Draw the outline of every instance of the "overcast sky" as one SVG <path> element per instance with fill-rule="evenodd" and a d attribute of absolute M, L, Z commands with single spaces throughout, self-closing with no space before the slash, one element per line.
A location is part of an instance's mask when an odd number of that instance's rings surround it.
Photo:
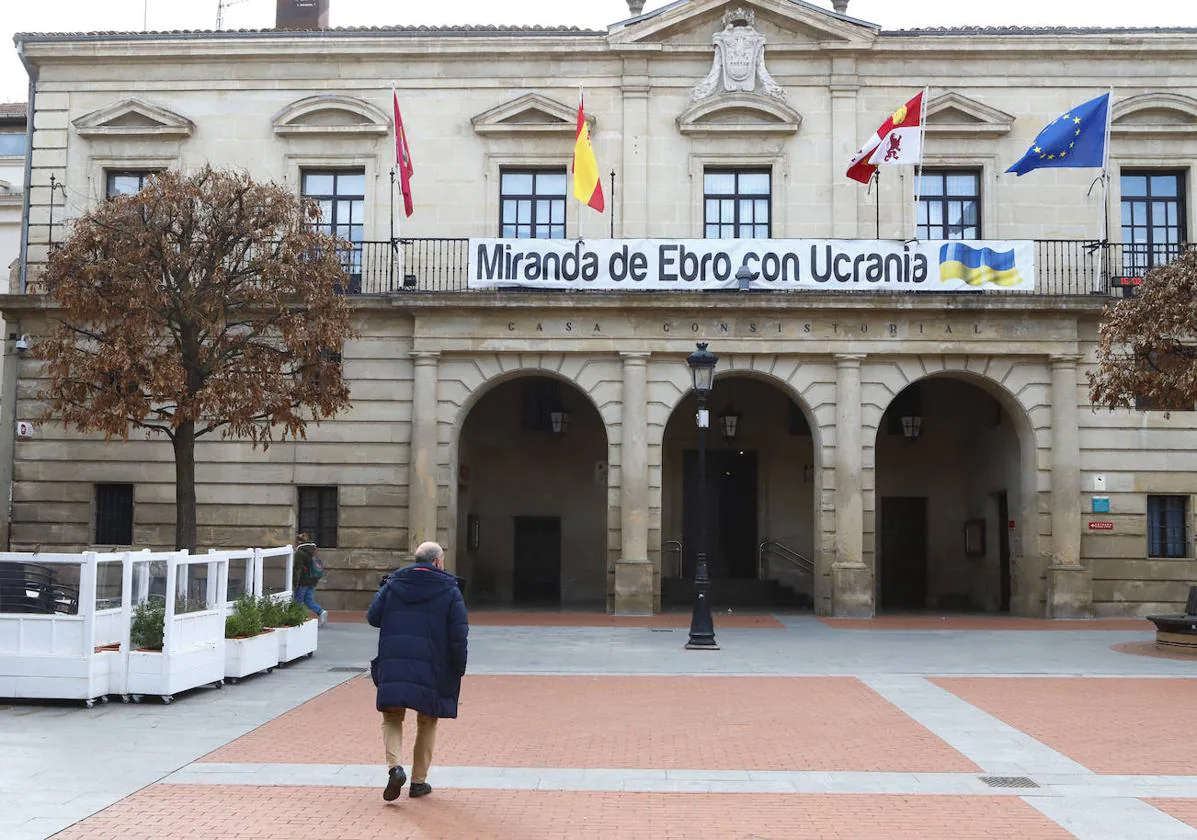
<path fill-rule="evenodd" d="M 990 3 L 973 0 L 849 0 L 849 15 L 892 29 L 928 26 L 980 25 L 1197 26 L 1192 0 L 1139 0 L 1133 3 L 1081 0 L 1002 0 Z M 28 79 L 11 43 L 14 32 L 89 31 L 95 30 L 128 31 L 181 29 L 214 29 L 219 0 L 0 0 L 4 8 L 0 15 L 0 102 L 26 100 Z M 560 24 L 599 29 L 628 17 L 626 0 L 331 0 L 330 24 L 336 26 L 472 24 Z M 225 28 L 263 28 L 273 26 L 275 0 L 231 0 L 225 11 Z M 667 5 L 666 0 L 648 0 L 646 11 Z M 831 8 L 831 0 L 810 0 L 813 5 Z"/>

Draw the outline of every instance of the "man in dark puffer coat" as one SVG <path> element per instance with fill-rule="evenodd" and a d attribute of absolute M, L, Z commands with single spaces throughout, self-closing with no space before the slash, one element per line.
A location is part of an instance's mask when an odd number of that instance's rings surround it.
<path fill-rule="evenodd" d="M 439 718 L 456 718 L 461 679 L 467 666 L 468 615 L 455 576 L 444 572 L 444 552 L 438 544 L 426 541 L 415 550 L 415 563 L 386 577 L 366 613 L 369 624 L 380 629 L 377 657 L 371 663 L 372 678 L 377 687 L 376 708 L 383 713 L 382 729 L 389 771 L 383 797 L 387 802 L 396 799 L 407 779 L 402 763 L 402 727 L 407 708 L 417 711 L 417 731 L 409 796 L 417 799 L 433 791 L 425 779 L 432 760 L 437 722 Z"/>

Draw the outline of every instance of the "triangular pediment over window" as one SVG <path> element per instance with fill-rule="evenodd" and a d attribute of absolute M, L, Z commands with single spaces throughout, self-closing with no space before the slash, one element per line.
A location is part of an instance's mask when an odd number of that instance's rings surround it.
<path fill-rule="evenodd" d="M 926 133 L 942 137 L 993 137 L 1002 136 L 1010 132 L 1014 121 L 1014 116 L 959 93 L 950 91 L 929 100 L 926 117 Z"/>
<path fill-rule="evenodd" d="M 381 109 L 363 99 L 342 95 L 319 95 L 297 100 L 280 111 L 272 119 L 273 132 L 279 136 L 330 135 L 383 135 L 391 132 L 391 120 Z"/>
<path fill-rule="evenodd" d="M 718 94 L 694 104 L 677 118 L 679 132 L 686 135 L 711 137 L 735 135 L 793 135 L 798 131 L 802 118 L 799 113 L 784 103 L 773 98 L 750 93 Z"/>
<path fill-rule="evenodd" d="M 1114 101 L 1110 134 L 1125 136 L 1188 137 L 1197 136 L 1197 99 L 1179 93 L 1153 92 Z"/>
<path fill-rule="evenodd" d="M 574 136 L 576 132 L 577 109 L 538 93 L 528 93 L 474 116 L 471 120 L 475 133 L 480 135 L 501 136 L 540 135 L 561 135 Z M 595 118 L 589 112 L 586 118 L 593 132 Z"/>
<path fill-rule="evenodd" d="M 769 51 L 784 50 L 787 45 L 811 46 L 815 44 L 858 45 L 866 46 L 873 41 L 880 28 L 876 25 L 850 17 L 802 0 L 742 0 L 736 3 L 725 0 L 681 0 L 609 27 L 609 40 L 614 44 L 654 44 L 710 46 L 712 35 L 720 28 L 723 15 L 729 10 L 743 8 L 755 12 L 757 30 L 766 36 Z"/>
<path fill-rule="evenodd" d="M 192 135 L 195 127 L 192 121 L 173 111 L 135 98 L 129 98 L 89 113 L 72 121 L 79 135 L 87 138 L 106 137 L 173 138 L 183 139 Z"/>

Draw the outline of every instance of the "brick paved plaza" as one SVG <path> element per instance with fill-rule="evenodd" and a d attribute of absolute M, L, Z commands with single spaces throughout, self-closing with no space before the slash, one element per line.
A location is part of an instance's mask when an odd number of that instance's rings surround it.
<path fill-rule="evenodd" d="M 1197 661 L 1150 655 L 1151 624 L 1140 621 L 1067 622 L 927 617 L 844 622 L 800 616 L 721 616 L 716 620 L 721 651 L 684 651 L 686 616 L 625 621 L 601 615 L 475 613 L 460 719 L 441 723 L 428 798 L 383 803 L 385 772 L 372 684 L 359 670 L 373 656 L 374 631 L 346 613 L 323 630 L 315 658 L 220 690 L 202 689 L 164 706 L 154 700 L 96 707 L 27 703 L 0 707 L 0 795 L 0 838 L 35 838 L 346 838 L 737 838 L 743 840 L 794 838 L 1197 838 L 1197 782 L 1190 734 L 1197 729 Z"/>

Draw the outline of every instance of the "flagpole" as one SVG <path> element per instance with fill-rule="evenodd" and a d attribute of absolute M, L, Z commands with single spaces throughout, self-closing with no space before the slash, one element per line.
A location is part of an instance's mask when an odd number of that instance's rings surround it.
<path fill-rule="evenodd" d="M 873 187 L 875 192 L 875 238 L 879 240 L 880 238 L 880 189 L 879 185 L 881 168 L 877 167 L 874 171 L 874 183 Z"/>
<path fill-rule="evenodd" d="M 615 195 L 616 173 L 613 168 L 610 172 L 611 191 L 610 234 L 611 238 L 615 239 Z"/>
<path fill-rule="evenodd" d="M 922 165 L 924 150 L 926 115 L 929 96 L 929 86 L 925 86 L 920 106 L 919 145 L 919 158 L 915 168 L 915 177 L 913 187 L 914 200 L 913 207 L 913 240 L 918 240 L 918 211 L 920 195 Z"/>
<path fill-rule="evenodd" d="M 1109 271 L 1108 259 L 1109 243 L 1109 179 L 1108 170 L 1113 101 L 1114 96 L 1112 85 L 1108 89 L 1107 112 L 1104 140 L 1102 172 L 1101 229 L 1101 258 L 1099 266 L 1099 281 L 1103 286 L 1095 291 L 1108 292 L 1109 282 L 1107 275 Z"/>

